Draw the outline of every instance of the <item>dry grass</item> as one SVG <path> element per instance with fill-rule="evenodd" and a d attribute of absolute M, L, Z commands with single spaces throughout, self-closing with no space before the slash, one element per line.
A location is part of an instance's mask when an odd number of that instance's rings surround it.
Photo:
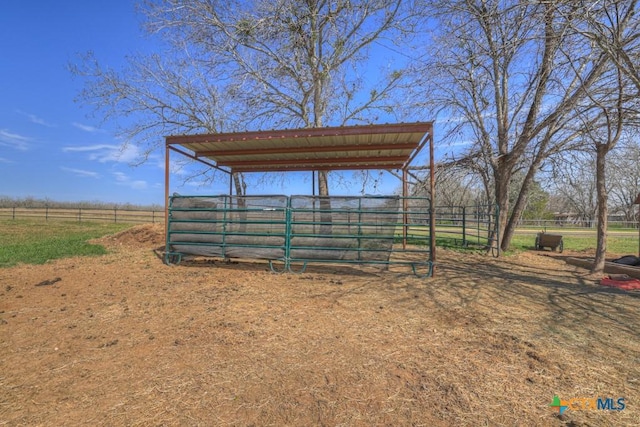
<path fill-rule="evenodd" d="M 440 251 L 437 277 L 423 281 L 408 274 L 362 269 L 310 267 L 306 274 L 271 274 L 265 264 L 250 263 L 229 264 L 201 261 L 174 267 L 164 266 L 152 250 L 162 244 L 161 227 L 141 226 L 102 241 L 114 251 L 104 257 L 64 259 L 39 266 L 20 266 L 0 270 L 0 425 L 355 425 L 529 425 L 637 425 L 640 394 L 639 294 L 598 287 L 592 275 L 564 264 L 561 259 L 526 253 L 502 259 Z M 619 412 L 570 410 L 560 419 L 549 406 L 554 394 L 563 397 L 626 397 L 627 409 Z M 62 280 L 48 286 L 34 285 L 58 277 Z"/>

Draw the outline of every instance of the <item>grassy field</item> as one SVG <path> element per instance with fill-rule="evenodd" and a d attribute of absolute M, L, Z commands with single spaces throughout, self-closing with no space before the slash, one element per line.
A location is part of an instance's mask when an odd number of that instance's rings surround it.
<path fill-rule="evenodd" d="M 9 267 L 18 263 L 41 264 L 53 259 L 74 256 L 88 256 L 105 254 L 106 250 L 102 246 L 88 243 L 88 240 L 115 233 L 131 227 L 131 224 L 96 222 L 55 221 L 45 222 L 38 220 L 0 220 L 0 267 Z M 609 254 L 636 254 L 638 250 L 638 238 L 612 235 L 608 237 L 607 250 Z M 591 233 L 587 235 L 567 235 L 563 237 L 565 250 L 580 252 L 594 251 L 596 246 L 595 235 Z M 510 252 L 517 252 L 534 249 L 535 235 L 528 233 L 514 235 Z M 437 242 L 439 247 L 454 248 L 461 245 L 460 235 L 439 232 Z M 417 243 L 424 244 L 422 237 Z"/>
<path fill-rule="evenodd" d="M 129 228 L 131 224 L 126 224 L 79 222 L 45 222 L 38 220 L 1 220 L 0 225 L 0 267 L 10 267 L 18 263 L 41 264 L 53 259 L 74 256 L 82 256 L 101 255 L 107 253 L 103 246 L 88 243 L 89 239 L 97 238 Z"/>
<path fill-rule="evenodd" d="M 596 247 L 596 232 L 592 229 L 563 229 L 561 230 L 550 230 L 549 233 L 559 234 L 563 235 L 564 250 L 579 252 L 594 252 Z M 608 234 L 607 243 L 607 252 L 613 254 L 637 254 L 639 249 L 637 231 L 632 229 L 616 230 Z M 535 244 L 537 231 L 526 229 L 518 229 L 511 242 L 510 252 L 517 252 L 535 249 Z M 461 246 L 462 238 L 462 229 L 448 227 L 437 230 L 437 245 L 450 248 Z M 480 231 L 481 239 L 473 237 L 473 232 L 467 234 L 467 240 L 471 243 L 485 244 L 486 231 Z M 473 245 L 469 248 L 473 249 Z"/>
<path fill-rule="evenodd" d="M 609 235 L 607 241 L 607 252 L 613 254 L 637 254 L 638 250 L 638 238 L 623 236 Z M 563 236 L 564 249 L 579 252 L 591 252 L 595 251 L 596 245 L 596 238 L 594 234 L 588 235 L 569 235 Z M 512 240 L 512 250 L 518 251 L 535 249 L 535 235 L 520 234 L 516 234 Z"/>

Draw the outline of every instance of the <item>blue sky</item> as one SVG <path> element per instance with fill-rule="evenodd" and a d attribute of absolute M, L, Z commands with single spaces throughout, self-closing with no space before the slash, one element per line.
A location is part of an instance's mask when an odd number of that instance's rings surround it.
<path fill-rule="evenodd" d="M 24 0 L 4 2 L 0 9 L 0 166 L 0 195 L 15 198 L 31 197 L 59 201 L 95 201 L 118 204 L 164 204 L 164 153 L 156 152 L 143 165 L 131 166 L 141 156 L 133 143 L 125 151 L 109 123 L 101 124 L 100 117 L 91 117 L 92 109 L 74 101 L 83 86 L 82 79 L 71 75 L 67 65 L 79 60 L 82 54 L 93 51 L 100 63 L 116 69 L 120 69 L 127 54 L 154 50 L 153 42 L 140 30 L 141 17 L 135 11 L 135 0 L 114 0 L 107 2 L 84 0 Z M 255 189 L 249 193 L 310 194 L 310 177 L 298 175 L 285 179 L 284 184 Z M 228 191 L 228 183 L 205 187 L 181 183 L 180 175 L 172 178 L 171 192 L 186 194 L 217 194 Z M 391 192 L 400 185 L 394 177 L 385 176 L 381 192 Z M 359 194 L 347 185 L 333 190 L 333 194 Z"/>
<path fill-rule="evenodd" d="M 149 40 L 142 36 L 134 1 L 115 0 L 106 3 L 82 0 L 36 1 L 25 0 L 18 2 L 6 1 L 0 9 L 0 168 L 0 196 L 46 198 L 63 201 L 93 201 L 142 204 L 163 203 L 163 166 L 160 153 L 146 164 L 136 167 L 129 166 L 137 156 L 135 146 L 121 153 L 121 144 L 107 124 L 101 127 L 99 117 L 90 118 L 91 109 L 74 102 L 82 86 L 82 80 L 72 76 L 67 66 L 88 51 L 94 51 L 100 61 L 117 68 L 127 54 L 149 48 Z"/>

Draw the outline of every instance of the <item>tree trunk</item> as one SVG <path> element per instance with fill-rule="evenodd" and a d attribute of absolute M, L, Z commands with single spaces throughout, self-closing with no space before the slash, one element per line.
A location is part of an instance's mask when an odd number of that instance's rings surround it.
<path fill-rule="evenodd" d="M 247 186 L 242 173 L 233 173 L 232 175 L 235 188 L 237 197 L 238 196 L 245 196 L 246 194 L 246 188 Z M 243 202 L 244 204 L 244 199 Z"/>
<path fill-rule="evenodd" d="M 322 223 L 320 227 L 320 234 L 332 234 L 332 226 L 331 204 L 329 196 L 328 179 L 328 171 L 318 171 L 318 188 L 321 214 L 320 212 L 320 219 Z"/>
<path fill-rule="evenodd" d="M 232 176 L 236 192 L 237 209 L 239 209 L 239 219 L 240 217 L 239 231 L 242 232 L 246 231 L 247 225 L 246 220 L 247 222 L 246 202 L 245 198 L 246 194 L 246 183 L 242 174 L 243 173 L 233 173 Z"/>
<path fill-rule="evenodd" d="M 597 243 L 594 264 L 592 268 L 592 273 L 602 273 L 604 270 L 606 255 L 607 225 L 608 209 L 607 205 L 608 199 L 608 195 L 606 186 L 605 167 L 605 162 L 608 149 L 608 145 L 604 144 L 598 144 L 596 152 L 596 182 L 597 204 Z"/>
<path fill-rule="evenodd" d="M 509 185 L 511 178 L 511 174 L 509 169 L 502 165 L 495 173 L 495 192 L 496 202 L 499 209 L 498 222 L 499 240 L 496 245 L 502 250 L 507 250 L 509 242 L 504 238 L 504 234 L 509 216 Z M 506 247 L 502 244 L 506 243 Z"/>
<path fill-rule="evenodd" d="M 513 207 L 513 210 L 509 218 L 503 233 L 501 246 L 502 250 L 508 250 L 519 220 L 526 206 L 526 199 L 537 168 L 540 162 L 535 162 L 530 167 L 524 179 L 517 199 Z"/>

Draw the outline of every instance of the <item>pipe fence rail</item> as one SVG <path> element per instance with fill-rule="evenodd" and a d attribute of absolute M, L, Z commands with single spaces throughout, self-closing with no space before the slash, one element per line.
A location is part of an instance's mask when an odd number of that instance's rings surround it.
<path fill-rule="evenodd" d="M 111 209 L 78 207 L 79 208 L 52 208 L 48 207 L 40 208 L 15 207 L 0 208 L 0 220 L 33 220 L 56 221 L 99 222 L 130 223 L 134 224 L 149 223 L 164 223 L 164 210 L 144 210 L 115 208 Z"/>
<path fill-rule="evenodd" d="M 436 229 L 438 244 L 442 246 L 460 246 L 465 247 L 474 246 L 493 250 L 497 255 L 499 238 L 498 231 L 498 221 L 499 213 L 497 205 L 488 205 L 450 206 L 435 206 Z"/>
<path fill-rule="evenodd" d="M 580 220 L 570 219 L 522 219 L 517 222 L 517 227 L 522 228 L 544 228 L 555 229 L 559 228 L 578 229 L 593 229 L 597 228 L 597 219 L 584 219 Z M 638 229 L 639 223 L 638 221 L 619 220 L 615 219 L 609 219 L 607 222 L 609 229 Z"/>
<path fill-rule="evenodd" d="M 61 208 L 53 207 L 35 207 L 11 206 L 9 207 L 0 207 L 0 220 L 15 220 L 22 219 L 43 220 L 90 221 L 138 224 L 143 223 L 164 223 L 164 209 L 106 208 L 76 207 Z M 482 232 L 491 225 L 487 206 L 436 206 L 436 217 L 439 228 L 456 233 L 454 228 L 459 227 L 459 238 L 465 245 L 470 238 L 478 243 L 482 242 L 487 234 Z M 516 226 L 520 229 L 534 229 L 538 231 L 542 229 L 573 229 L 577 230 L 594 229 L 597 225 L 596 221 L 584 221 L 549 219 L 521 219 Z M 639 226 L 639 221 L 608 220 L 608 226 L 610 230 L 624 229 L 637 230 Z M 480 234 L 480 242 L 477 239 Z"/>

